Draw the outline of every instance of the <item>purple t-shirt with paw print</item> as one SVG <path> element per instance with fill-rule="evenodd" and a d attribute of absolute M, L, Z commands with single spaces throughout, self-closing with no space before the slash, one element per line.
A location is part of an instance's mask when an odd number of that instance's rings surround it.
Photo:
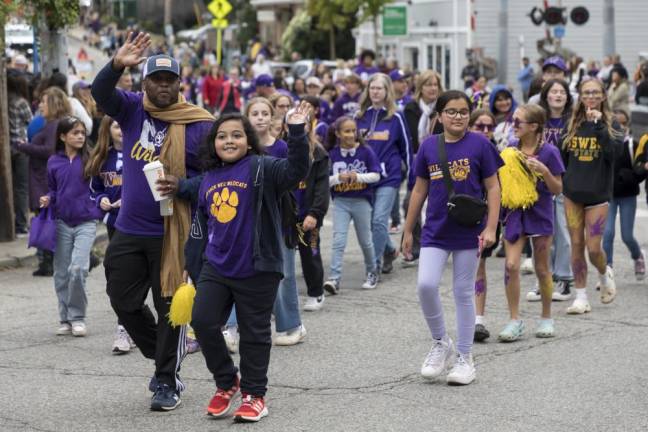
<path fill-rule="evenodd" d="M 440 165 L 437 147 L 437 136 L 433 135 L 421 143 L 414 167 L 415 175 L 429 181 L 426 220 L 422 232 L 421 247 L 434 247 L 446 250 L 478 249 L 478 235 L 484 230 L 484 222 L 477 227 L 467 227 L 459 225 L 448 217 L 448 194 Z M 503 162 L 492 143 L 481 134 L 468 132 L 458 141 L 446 144 L 448 165 L 450 174 L 453 180 L 455 194 L 466 194 L 478 198 L 484 198 L 486 194 L 483 181 L 497 173 Z"/>
<path fill-rule="evenodd" d="M 253 251 L 254 221 L 253 184 L 250 180 L 250 155 L 234 163 L 210 170 L 205 175 L 200 185 L 198 207 L 208 217 L 208 242 L 205 252 L 208 261 L 220 275 L 235 279 L 251 277 L 256 273 L 253 262 Z"/>

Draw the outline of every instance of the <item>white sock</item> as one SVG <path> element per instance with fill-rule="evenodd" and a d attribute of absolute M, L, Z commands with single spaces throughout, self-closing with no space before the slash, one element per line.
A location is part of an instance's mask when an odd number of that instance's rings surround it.
<path fill-rule="evenodd" d="M 587 301 L 587 295 L 586 288 L 575 288 L 576 298 L 578 300 L 583 300 Z"/>
<path fill-rule="evenodd" d="M 478 324 L 485 325 L 485 319 L 483 315 L 476 315 L 475 323 L 476 325 Z"/>

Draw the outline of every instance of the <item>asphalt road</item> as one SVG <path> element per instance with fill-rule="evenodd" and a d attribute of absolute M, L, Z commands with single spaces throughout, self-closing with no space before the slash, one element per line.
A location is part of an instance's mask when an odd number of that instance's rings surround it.
<path fill-rule="evenodd" d="M 0 393 L 0 431 L 213 431 L 229 429 L 276 431 L 642 431 L 648 430 L 648 346 L 644 332 L 648 331 L 648 282 L 636 283 L 627 249 L 617 240 L 617 282 L 620 294 L 614 304 L 603 306 L 591 290 L 592 313 L 584 316 L 566 316 L 567 303 L 554 303 L 557 337 L 546 341 L 532 337 L 540 304 L 522 302 L 522 312 L 529 330 L 522 341 L 504 345 L 491 340 L 474 348 L 478 379 L 468 387 L 449 387 L 444 382 L 425 383 L 417 373 L 430 344 L 430 337 L 421 314 L 415 291 L 416 269 L 397 269 L 373 291 L 361 291 L 362 257 L 352 234 L 345 263 L 346 270 L 342 295 L 327 298 L 323 311 L 302 314 L 308 333 L 306 341 L 295 347 L 273 347 L 267 398 L 270 414 L 261 424 L 248 426 L 207 418 L 203 412 L 215 389 L 200 353 L 187 357 L 181 373 L 188 386 L 181 408 L 169 413 L 150 413 L 147 384 L 154 366 L 136 351 L 124 356 L 112 356 L 110 350 L 116 320 L 109 306 L 102 269 L 94 270 L 89 279 L 88 337 L 80 338 L 54 336 L 57 325 L 56 300 L 51 279 L 31 278 L 31 268 L 0 272 L 0 374 L 5 390 Z M 490 330 L 496 334 L 508 320 L 503 289 L 503 259 L 492 258 L 488 263 L 490 286 L 487 315 Z M 454 308 L 447 270 L 442 289 L 448 327 L 454 335 Z M 641 209 L 637 222 L 637 234 L 641 244 L 647 244 L 646 211 Z M 331 241 L 331 226 L 326 224 L 322 243 L 327 263 Z M 523 292 L 534 286 L 534 276 L 523 277 Z M 590 270 L 591 287 L 595 282 Z"/>

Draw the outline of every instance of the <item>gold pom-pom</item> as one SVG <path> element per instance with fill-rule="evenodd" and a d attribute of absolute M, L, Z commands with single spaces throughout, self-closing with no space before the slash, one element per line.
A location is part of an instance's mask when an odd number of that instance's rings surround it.
<path fill-rule="evenodd" d="M 514 147 L 508 147 L 502 151 L 500 155 L 505 163 L 498 171 L 502 192 L 502 206 L 508 209 L 526 209 L 534 205 L 539 198 L 536 186 L 539 175 L 532 171 L 526 166 L 525 157 L 520 150 Z"/>
<path fill-rule="evenodd" d="M 171 325 L 175 327 L 188 324 L 190 323 L 192 315 L 192 311 L 196 290 L 193 284 L 188 283 L 184 283 L 179 286 L 172 298 L 168 318 Z"/>

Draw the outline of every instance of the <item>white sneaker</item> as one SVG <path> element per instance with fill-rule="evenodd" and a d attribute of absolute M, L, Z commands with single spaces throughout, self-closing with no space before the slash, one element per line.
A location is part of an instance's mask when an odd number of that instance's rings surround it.
<path fill-rule="evenodd" d="M 467 385 L 473 382 L 476 377 L 476 372 L 471 354 L 459 354 L 457 355 L 455 364 L 449 373 L 446 380 L 448 384 L 457 385 Z"/>
<path fill-rule="evenodd" d="M 591 312 L 591 307 L 588 300 L 584 299 L 576 298 L 570 306 L 566 309 L 567 314 L 582 314 Z"/>
<path fill-rule="evenodd" d="M 378 280 L 378 276 L 376 273 L 369 272 L 367 275 L 366 281 L 363 283 L 362 288 L 365 289 L 375 289 L 377 286 Z"/>
<path fill-rule="evenodd" d="M 306 330 L 303 324 L 297 328 L 287 332 L 276 335 L 274 342 L 275 345 L 280 346 L 290 346 L 295 345 L 303 341 L 307 334 Z"/>
<path fill-rule="evenodd" d="M 534 267 L 532 258 L 526 258 L 522 263 L 520 269 L 521 274 L 526 275 L 535 273 L 534 272 Z"/>
<path fill-rule="evenodd" d="M 59 327 L 56 332 L 56 335 L 62 335 L 60 336 L 69 335 L 72 333 L 72 328 L 70 324 L 68 323 L 61 323 Z"/>
<path fill-rule="evenodd" d="M 85 323 L 81 321 L 76 321 L 78 322 L 73 322 L 71 325 L 71 331 L 73 336 L 78 337 L 83 337 L 87 335 L 87 330 L 86 325 Z"/>
<path fill-rule="evenodd" d="M 127 353 L 130 351 L 131 347 L 130 339 L 127 332 L 123 326 L 118 325 L 115 333 L 112 348 L 112 353 L 118 355 Z"/>
<path fill-rule="evenodd" d="M 238 327 L 232 326 L 224 328 L 223 332 L 223 336 L 227 347 L 230 353 L 234 354 L 238 352 L 239 342 L 239 336 L 237 328 Z"/>
<path fill-rule="evenodd" d="M 321 296 L 317 297 L 307 297 L 307 298 L 303 307 L 304 311 L 317 311 L 321 309 L 322 309 L 323 305 L 324 305 L 325 297 L 323 293 Z"/>
<path fill-rule="evenodd" d="M 537 281 L 534 288 L 534 289 L 526 294 L 526 300 L 529 302 L 536 302 L 541 301 L 541 295 L 539 285 Z"/>
<path fill-rule="evenodd" d="M 617 293 L 616 286 L 614 279 L 614 273 L 613 269 L 609 266 L 607 266 L 606 271 L 604 284 L 601 280 L 601 302 L 605 304 L 611 303 L 615 298 Z"/>
<path fill-rule="evenodd" d="M 448 336 L 445 340 L 434 340 L 431 348 L 425 359 L 421 368 L 421 375 L 426 379 L 435 379 L 451 367 L 454 361 L 455 353 L 453 342 Z"/>

